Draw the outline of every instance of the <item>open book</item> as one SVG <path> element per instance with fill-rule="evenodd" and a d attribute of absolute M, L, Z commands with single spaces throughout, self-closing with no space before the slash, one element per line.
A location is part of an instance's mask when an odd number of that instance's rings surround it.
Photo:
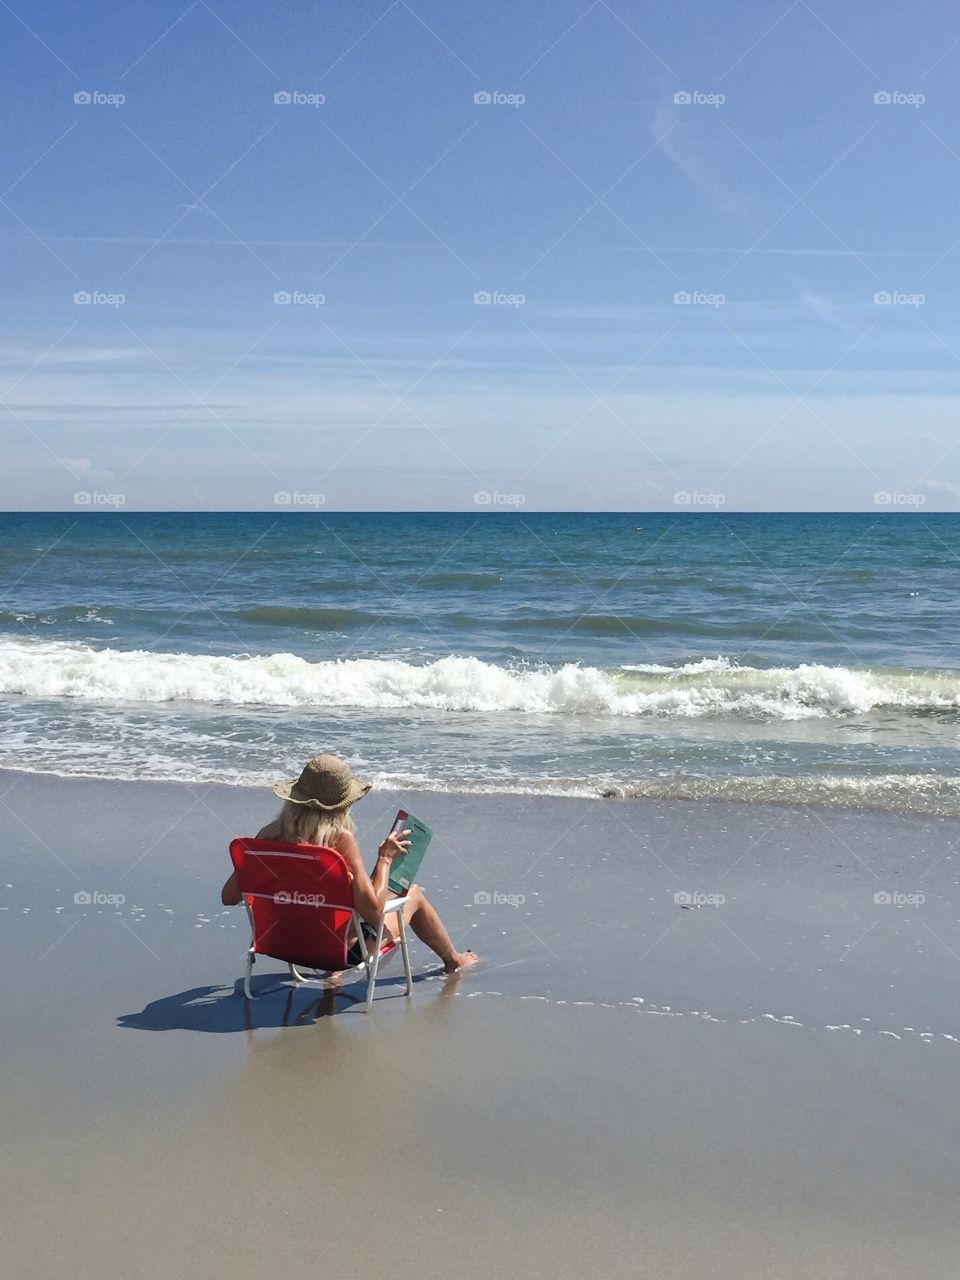
<path fill-rule="evenodd" d="M 392 861 L 388 883 L 390 890 L 401 896 L 405 895 L 415 879 L 432 836 L 431 829 L 401 808 L 391 829 L 394 834 L 407 829 L 411 832 L 409 837 L 410 843 L 405 853 Z"/>

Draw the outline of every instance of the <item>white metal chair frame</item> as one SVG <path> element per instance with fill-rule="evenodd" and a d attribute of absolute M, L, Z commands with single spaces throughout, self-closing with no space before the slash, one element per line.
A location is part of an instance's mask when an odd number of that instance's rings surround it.
<path fill-rule="evenodd" d="M 386 917 L 392 913 L 398 913 L 399 943 L 403 961 L 406 984 L 404 995 L 411 998 L 413 979 L 402 909 L 409 900 L 406 896 L 387 901 L 378 926 L 373 954 L 368 950 L 362 919 L 355 908 L 328 904 L 323 905 L 329 909 L 350 911 L 362 958 L 361 962 L 346 972 L 366 973 L 367 979 L 367 991 L 364 1012 L 368 1012 L 372 1006 L 381 957 Z M 251 942 L 247 952 L 244 980 L 244 993 L 247 999 L 253 999 L 250 982 L 257 953 L 254 948 L 256 935 L 253 917 L 248 898 L 255 895 L 244 894 L 244 900 L 251 928 Z M 307 977 L 292 963 L 287 962 L 294 986 L 324 986 L 326 981 L 321 971 L 314 970 L 315 977 Z"/>

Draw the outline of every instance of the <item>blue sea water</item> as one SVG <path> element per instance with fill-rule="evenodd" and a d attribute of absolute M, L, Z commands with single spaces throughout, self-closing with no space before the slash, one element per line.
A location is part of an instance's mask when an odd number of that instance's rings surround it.
<path fill-rule="evenodd" d="M 628 795 L 698 795 L 960 811 L 957 750 L 960 725 L 960 517 L 950 515 L 504 514 L 131 514 L 117 513 L 0 514 L 0 766 L 64 773 L 259 785 L 295 770 L 318 749 L 335 749 L 372 778 L 404 787 Z"/>

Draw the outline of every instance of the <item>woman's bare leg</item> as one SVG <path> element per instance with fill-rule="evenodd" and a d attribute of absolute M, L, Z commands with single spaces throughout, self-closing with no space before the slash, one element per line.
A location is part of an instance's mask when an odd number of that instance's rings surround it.
<path fill-rule="evenodd" d="M 408 892 L 409 900 L 403 911 L 404 923 L 412 929 L 415 935 L 436 953 L 443 963 L 445 971 L 449 973 L 468 968 L 477 963 L 478 958 L 472 950 L 457 951 L 438 914 L 419 886 L 414 884 Z M 384 932 L 388 932 L 396 943 L 399 937 L 399 923 L 394 912 L 386 917 Z"/>

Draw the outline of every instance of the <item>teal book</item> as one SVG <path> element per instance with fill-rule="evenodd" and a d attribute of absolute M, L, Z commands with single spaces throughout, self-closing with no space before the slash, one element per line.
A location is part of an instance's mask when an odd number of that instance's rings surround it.
<path fill-rule="evenodd" d="M 393 834 L 406 829 L 410 831 L 410 844 L 404 854 L 394 859 L 392 863 L 388 882 L 390 890 L 400 896 L 404 896 L 414 882 L 432 836 L 431 828 L 402 809 L 398 813 L 392 828 Z"/>

